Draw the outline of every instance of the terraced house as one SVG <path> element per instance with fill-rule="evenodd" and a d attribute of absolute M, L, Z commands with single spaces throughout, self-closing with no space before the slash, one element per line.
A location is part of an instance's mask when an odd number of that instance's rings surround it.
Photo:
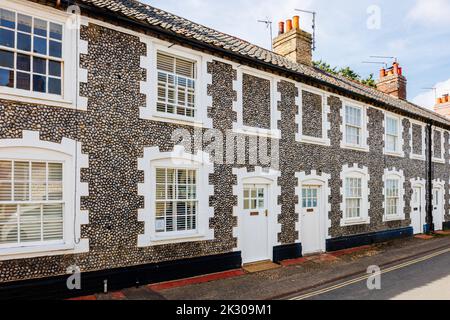
<path fill-rule="evenodd" d="M 312 66 L 311 35 L 301 29 L 297 18 L 281 27 L 272 52 L 244 41 L 133 0 L 2 0 L 0 4 L 0 296 L 7 298 L 35 295 L 42 297 L 63 297 L 113 289 L 226 270 L 260 260 L 278 261 L 320 251 L 331 251 L 449 227 L 450 122 L 446 118 L 406 101 L 407 82 L 399 63 L 381 72 L 377 90 L 339 76 L 328 74 Z M 68 272 L 81 271 L 81 290 L 70 290 L 66 285 Z M 183 138 L 179 141 L 173 138 L 176 131 Z M 239 158 L 238 148 L 245 150 Z"/>

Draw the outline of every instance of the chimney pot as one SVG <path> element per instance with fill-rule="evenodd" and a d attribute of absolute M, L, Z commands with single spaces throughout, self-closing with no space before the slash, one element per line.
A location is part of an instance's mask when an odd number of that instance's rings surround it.
<path fill-rule="evenodd" d="M 403 100 L 407 100 L 407 79 L 403 76 L 403 72 L 398 62 L 393 62 L 392 67 L 387 70 L 381 69 L 380 74 L 380 78 L 377 83 L 377 89 L 382 92 Z"/>
<path fill-rule="evenodd" d="M 294 62 L 310 66 L 312 65 L 312 34 L 300 29 L 299 25 L 300 21 L 298 16 L 294 16 L 293 18 L 286 21 L 284 25 L 284 32 L 279 34 L 273 41 L 273 51 L 278 54 Z M 281 31 L 281 24 L 280 22 L 280 33 Z"/>
<path fill-rule="evenodd" d="M 289 18 L 286 22 L 286 32 L 290 32 L 292 29 L 293 27 L 291 18 L 290 20 Z"/>
<path fill-rule="evenodd" d="M 285 23 L 283 22 L 279 22 L 279 35 L 285 34 L 284 33 Z"/>
<path fill-rule="evenodd" d="M 437 105 L 442 104 L 442 98 L 438 98 L 437 97 L 436 102 Z"/>
<path fill-rule="evenodd" d="M 299 21 L 300 17 L 298 16 L 294 16 L 293 19 L 293 28 L 296 30 L 300 29 L 300 19 Z"/>

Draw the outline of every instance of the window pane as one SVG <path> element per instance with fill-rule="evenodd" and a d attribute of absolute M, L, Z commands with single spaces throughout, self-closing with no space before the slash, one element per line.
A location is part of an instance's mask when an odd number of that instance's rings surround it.
<path fill-rule="evenodd" d="M 41 241 L 41 205 L 20 205 L 20 236 L 21 242 L 36 242 Z"/>
<path fill-rule="evenodd" d="M 31 51 L 31 36 L 27 34 L 19 33 L 17 35 L 17 49 L 25 51 Z"/>
<path fill-rule="evenodd" d="M 157 68 L 160 70 L 166 71 L 172 73 L 176 72 L 175 71 L 175 58 L 159 53 L 157 55 Z"/>
<path fill-rule="evenodd" d="M 3 50 L 0 50 L 0 66 L 13 69 L 14 67 L 14 53 L 12 52 L 7 51 Z"/>
<path fill-rule="evenodd" d="M 11 180 L 12 176 L 12 162 L 10 161 L 0 161 L 0 180 Z"/>
<path fill-rule="evenodd" d="M 386 133 L 390 135 L 397 136 L 398 134 L 398 119 L 387 117 L 386 120 Z"/>
<path fill-rule="evenodd" d="M 61 76 L 61 63 L 56 61 L 51 61 L 50 59 L 49 64 L 49 75 L 59 77 Z"/>
<path fill-rule="evenodd" d="M 35 18 L 34 21 L 34 33 L 35 35 L 39 35 L 45 37 L 47 36 L 47 22 L 44 20 L 40 20 L 42 19 Z"/>
<path fill-rule="evenodd" d="M 48 166 L 48 180 L 54 182 L 62 182 L 63 178 L 63 172 L 62 174 L 63 165 L 60 163 L 49 163 Z"/>
<path fill-rule="evenodd" d="M 44 55 L 47 55 L 47 39 L 34 36 L 36 37 L 32 38 L 34 39 L 34 47 L 33 51 L 36 53 Z"/>
<path fill-rule="evenodd" d="M 26 71 L 30 71 L 31 67 L 31 57 L 27 55 L 19 54 L 17 54 L 17 69 L 19 70 Z"/>
<path fill-rule="evenodd" d="M 54 205 L 43 205 L 43 230 L 44 234 L 43 235 L 44 241 L 48 241 L 63 240 L 63 204 L 56 204 Z"/>
<path fill-rule="evenodd" d="M 50 41 L 49 50 L 49 55 L 53 57 L 61 58 L 62 56 L 62 45 L 60 42 Z"/>
<path fill-rule="evenodd" d="M 26 73 L 17 72 L 17 83 L 16 85 L 17 89 L 28 90 L 30 90 L 30 82 L 31 78 L 30 74 Z"/>
<path fill-rule="evenodd" d="M 15 44 L 15 38 L 14 31 L 4 29 L 0 29 L 0 45 L 12 48 L 14 48 Z"/>
<path fill-rule="evenodd" d="M 14 87 L 14 71 L 2 69 L 0 67 L 0 86 Z"/>
<path fill-rule="evenodd" d="M 58 40 L 62 40 L 62 25 L 56 24 L 51 22 L 50 25 L 50 38 Z"/>
<path fill-rule="evenodd" d="M 46 200 L 46 180 L 47 176 L 46 171 L 46 163 L 39 163 L 33 162 L 31 165 L 31 177 L 32 181 L 31 188 L 31 198 L 35 201 Z"/>
<path fill-rule="evenodd" d="M 8 28 L 15 29 L 15 13 L 11 11 L 3 9 L 0 9 L 0 25 Z"/>
<path fill-rule="evenodd" d="M 32 19 L 30 16 L 27 16 L 22 14 L 18 14 L 18 30 L 29 33 L 31 33 Z"/>
<path fill-rule="evenodd" d="M 18 241 L 17 209 L 17 205 L 0 205 L 0 244 L 15 243 L 19 242 Z"/>
<path fill-rule="evenodd" d="M 38 58 L 34 57 L 33 60 L 33 72 L 45 75 L 46 73 L 46 60 L 41 58 Z"/>
<path fill-rule="evenodd" d="M 48 82 L 48 93 L 53 94 L 61 95 L 61 79 L 49 78 Z"/>
<path fill-rule="evenodd" d="M 33 75 L 33 91 L 45 93 L 46 91 L 46 77 L 44 76 Z"/>

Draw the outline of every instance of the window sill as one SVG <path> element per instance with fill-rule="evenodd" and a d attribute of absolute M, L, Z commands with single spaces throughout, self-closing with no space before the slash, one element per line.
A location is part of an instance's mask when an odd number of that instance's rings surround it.
<path fill-rule="evenodd" d="M 190 126 L 203 128 L 204 127 L 204 123 L 197 118 L 191 118 L 174 115 L 167 114 L 154 111 L 155 112 L 152 112 L 150 116 L 150 120 L 156 121 L 159 122 L 163 122 L 176 124 Z"/>
<path fill-rule="evenodd" d="M 10 260 L 16 258 L 18 256 L 39 254 L 52 253 L 60 251 L 70 251 L 75 249 L 74 244 L 50 244 L 46 245 L 42 245 L 30 247 L 22 247 L 8 248 L 0 249 L 0 260 Z"/>
<path fill-rule="evenodd" d="M 383 222 L 390 222 L 401 221 L 405 220 L 405 216 L 401 215 L 403 216 L 398 215 L 394 216 L 389 216 L 389 217 L 385 215 L 383 217 Z"/>
<path fill-rule="evenodd" d="M 404 153 L 400 152 L 394 152 L 388 151 L 384 151 L 384 155 L 387 156 L 391 156 L 395 157 L 404 158 Z"/>
<path fill-rule="evenodd" d="M 351 150 L 365 152 L 369 152 L 369 146 L 361 146 L 353 145 L 342 143 L 341 146 L 342 149 L 346 149 Z"/>
<path fill-rule="evenodd" d="M 237 128 L 234 124 L 233 131 L 234 133 L 239 134 L 246 135 L 250 135 L 264 137 L 276 139 L 281 139 L 281 134 L 280 130 L 274 129 L 265 129 L 254 127 L 243 126 L 239 128 Z"/>
<path fill-rule="evenodd" d="M 164 236 L 152 236 L 150 245 L 158 245 L 171 244 L 189 242 L 194 242 L 201 241 L 205 240 L 206 235 L 201 233 L 196 233 L 192 234 L 186 233 L 178 233 L 180 234 L 176 234 Z"/>
<path fill-rule="evenodd" d="M 412 154 L 411 152 L 410 157 L 413 160 L 417 160 L 424 161 L 426 160 L 425 155 L 420 155 Z"/>
<path fill-rule="evenodd" d="M 367 218 L 363 219 L 348 220 L 342 219 L 341 222 L 341 227 L 346 227 L 360 225 L 369 225 L 371 222 L 370 218 Z"/>
<path fill-rule="evenodd" d="M 445 159 L 433 158 L 432 161 L 433 163 L 444 164 L 445 164 Z"/>
<path fill-rule="evenodd" d="M 329 139 L 325 139 L 321 138 L 311 137 L 297 134 L 296 137 L 296 141 L 301 143 L 318 145 L 327 146 L 331 146 L 331 143 Z"/>
<path fill-rule="evenodd" d="M 15 102 L 19 102 L 35 104 L 58 107 L 62 107 L 75 109 L 76 107 L 73 102 L 68 100 L 64 100 L 63 98 L 59 98 L 55 96 L 45 94 L 39 95 L 41 94 L 25 93 L 21 93 L 11 90 L 6 90 L 9 88 L 0 88 L 0 99 L 11 100 Z"/>

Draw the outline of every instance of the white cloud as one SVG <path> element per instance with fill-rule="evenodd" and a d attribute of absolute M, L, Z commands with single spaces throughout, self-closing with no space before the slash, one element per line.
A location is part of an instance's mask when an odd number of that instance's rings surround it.
<path fill-rule="evenodd" d="M 421 106 L 431 109 L 434 107 L 436 99 L 435 94 L 433 90 L 428 91 L 428 92 L 420 94 L 413 99 L 412 102 Z M 436 93 L 438 98 L 444 94 L 450 93 L 450 79 L 447 80 L 442 82 L 440 82 L 433 86 L 437 89 Z"/>
<path fill-rule="evenodd" d="M 412 8 L 407 15 L 407 20 L 411 22 L 416 22 L 422 25 L 427 26 L 450 25 L 450 2 L 447 0 L 417 0 L 415 4 Z"/>

